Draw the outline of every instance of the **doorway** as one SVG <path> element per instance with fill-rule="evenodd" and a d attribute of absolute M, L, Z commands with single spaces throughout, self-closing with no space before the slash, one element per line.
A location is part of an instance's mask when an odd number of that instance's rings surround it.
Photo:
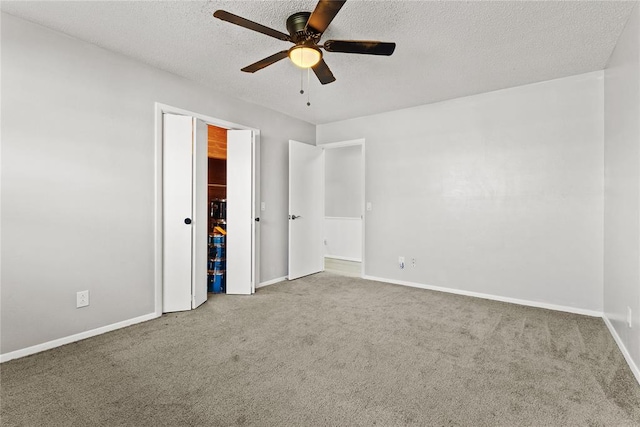
<path fill-rule="evenodd" d="M 365 162 L 364 139 L 353 140 L 314 146 L 291 140 L 289 146 L 289 280 L 322 271 L 328 267 L 339 273 L 364 277 L 365 219 Z"/>
<path fill-rule="evenodd" d="M 190 310 L 206 300 L 207 290 L 213 290 L 214 284 L 209 282 L 208 273 L 224 270 L 226 293 L 251 294 L 255 291 L 255 282 L 259 275 L 259 223 L 254 220 L 259 198 L 259 130 L 166 105 L 156 103 L 156 160 L 155 283 L 155 312 L 159 315 L 164 312 Z M 227 265 L 210 268 L 210 256 L 216 248 L 212 247 L 214 230 L 216 235 L 225 236 L 225 250 L 216 254 L 219 262 L 224 255 Z M 209 149 L 208 129 L 219 134 L 226 133 L 227 153 L 223 156 Z M 176 192 L 174 186 L 179 181 L 188 189 Z M 184 129 L 176 133 L 176 123 L 181 123 Z M 216 212 L 212 212 L 212 199 L 216 199 Z M 176 164 L 175 158 L 181 158 L 181 166 Z M 209 174 L 209 162 L 215 167 Z M 176 303 L 175 295 L 180 295 L 180 303 Z M 178 270 L 170 268 L 180 262 Z M 185 127 L 192 122 L 191 129 Z"/>
<path fill-rule="evenodd" d="M 323 230 L 324 234 L 324 270 L 340 274 L 360 277 L 364 277 L 364 234 L 365 198 L 365 173 L 364 140 L 356 140 L 320 145 L 325 151 L 325 188 L 324 193 L 325 201 Z"/>
<path fill-rule="evenodd" d="M 207 129 L 207 174 L 208 178 L 207 187 L 208 227 L 207 290 L 209 294 L 221 294 L 226 292 L 226 257 L 227 211 L 226 207 L 227 201 L 227 129 L 208 124 Z"/>

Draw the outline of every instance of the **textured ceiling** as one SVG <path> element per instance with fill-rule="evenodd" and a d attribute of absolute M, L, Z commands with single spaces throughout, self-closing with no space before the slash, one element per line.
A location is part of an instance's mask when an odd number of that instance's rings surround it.
<path fill-rule="evenodd" d="M 316 2 L 312 0 L 290 1 L 225 1 L 137 2 L 131 1 L 1 2 L 2 11 L 49 27 L 182 76 L 238 98 L 317 124 L 403 108 L 540 81 L 603 69 L 635 2 L 506 1 L 502 2 L 366 1 L 348 0 L 322 39 L 355 39 L 393 41 L 398 44 L 394 55 L 389 57 L 326 53 L 324 58 L 337 78 L 336 82 L 323 86 L 311 75 L 311 107 L 306 107 L 306 96 L 299 94 L 302 72 L 286 59 L 253 74 L 242 73 L 239 69 L 262 58 L 289 47 L 288 43 L 226 23 L 211 16 L 216 9 L 223 9 L 286 33 L 285 19 L 296 11 L 312 11 Z"/>

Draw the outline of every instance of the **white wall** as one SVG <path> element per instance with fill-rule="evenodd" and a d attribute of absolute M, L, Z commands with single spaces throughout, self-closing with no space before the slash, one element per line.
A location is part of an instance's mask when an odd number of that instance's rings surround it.
<path fill-rule="evenodd" d="M 373 210 L 366 213 L 365 274 L 370 276 L 595 311 L 602 311 L 603 214 L 603 72 L 587 74 L 397 111 L 317 126 L 317 144 L 366 137 L 366 200 L 372 202 Z M 398 269 L 398 256 L 404 256 L 409 264 L 404 270 Z M 415 269 L 408 261 L 416 257 Z"/>
<path fill-rule="evenodd" d="M 336 148 L 330 148 L 325 150 L 325 216 L 332 217 L 339 217 L 360 218 L 362 211 L 362 145 L 349 146 Z"/>
<path fill-rule="evenodd" d="M 2 13 L 2 248 L 1 353 L 6 353 L 154 312 L 154 102 L 160 102 L 261 130 L 261 194 L 268 210 L 261 212 L 261 281 L 287 275 L 288 139 L 315 142 L 314 126 L 267 109 L 227 97 L 213 90 L 43 27 Z M 90 289 L 91 306 L 81 309 L 75 309 L 76 291 Z"/>
<path fill-rule="evenodd" d="M 604 264 L 604 308 L 605 316 L 612 326 L 635 365 L 635 374 L 640 382 L 640 295 L 640 8 L 637 4 L 605 69 L 605 203 Z M 632 329 L 627 326 L 627 307 L 632 309 Z"/>
<path fill-rule="evenodd" d="M 324 235 L 325 249 L 324 253 L 325 257 L 340 259 L 358 262 L 362 262 L 362 222 L 361 218 L 334 217 L 324 217 Z"/>

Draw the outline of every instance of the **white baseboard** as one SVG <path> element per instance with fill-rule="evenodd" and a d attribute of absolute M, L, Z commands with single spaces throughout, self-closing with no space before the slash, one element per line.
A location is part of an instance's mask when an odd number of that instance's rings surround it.
<path fill-rule="evenodd" d="M 57 347 L 109 332 L 135 324 L 154 319 L 159 317 L 155 312 L 149 314 L 130 319 L 83 332 L 69 336 L 57 339 L 29 347 L 0 355 L 0 363 L 34 354 Z"/>
<path fill-rule="evenodd" d="M 540 302 L 505 297 L 482 293 L 442 287 L 428 285 L 412 282 L 377 277 L 365 275 L 364 279 L 400 285 L 448 293 L 474 297 L 515 304 L 540 308 L 577 314 L 595 317 L 603 317 L 603 313 L 599 311 L 578 308 L 574 307 L 558 305 Z"/>
<path fill-rule="evenodd" d="M 626 361 L 639 384 L 640 384 L 640 370 L 634 361 L 631 356 L 619 335 L 608 318 L 604 314 L 602 317 L 606 325 L 623 355 Z"/>
<path fill-rule="evenodd" d="M 362 261 L 361 258 L 347 257 L 340 256 L 334 255 L 324 255 L 324 258 L 334 259 L 347 261 L 354 262 L 360 262 Z"/>
<path fill-rule="evenodd" d="M 271 280 L 259 283 L 256 287 L 256 289 L 260 288 L 274 284 L 287 280 L 287 276 L 283 276 L 283 277 L 276 278 Z"/>

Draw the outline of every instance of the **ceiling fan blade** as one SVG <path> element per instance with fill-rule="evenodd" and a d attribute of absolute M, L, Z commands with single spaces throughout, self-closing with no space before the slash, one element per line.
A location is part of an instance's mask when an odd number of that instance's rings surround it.
<path fill-rule="evenodd" d="M 336 79 L 326 63 L 323 58 L 322 60 L 312 67 L 312 69 L 321 83 L 324 85 L 335 81 Z"/>
<path fill-rule="evenodd" d="M 288 55 L 288 50 L 285 50 L 265 58 L 250 65 L 241 69 L 244 72 L 253 73 L 277 62 L 287 57 Z"/>
<path fill-rule="evenodd" d="M 319 34 L 323 33 L 337 14 L 346 1 L 347 0 L 319 0 L 319 1 L 309 18 L 305 30 L 311 30 Z"/>
<path fill-rule="evenodd" d="M 329 52 L 336 52 L 360 54 L 379 55 L 383 55 L 390 56 L 394 52 L 396 45 L 395 43 L 372 41 L 358 41 L 352 40 L 348 41 L 344 40 L 327 40 L 324 44 L 324 49 Z"/>
<path fill-rule="evenodd" d="M 216 10 L 213 15 L 214 17 L 251 30 L 285 41 L 292 41 L 289 35 L 257 23 L 246 19 L 223 10 Z"/>

